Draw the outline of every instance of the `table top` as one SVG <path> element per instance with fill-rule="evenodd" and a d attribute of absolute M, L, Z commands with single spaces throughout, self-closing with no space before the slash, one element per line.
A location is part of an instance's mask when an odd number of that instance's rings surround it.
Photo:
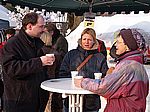
<path fill-rule="evenodd" d="M 71 94 L 94 94 L 94 93 L 87 90 L 85 90 L 81 88 L 75 87 L 72 83 L 72 82 L 71 78 L 61 78 L 59 79 L 55 79 L 47 80 L 41 83 L 41 88 L 48 91 L 60 93 Z"/>

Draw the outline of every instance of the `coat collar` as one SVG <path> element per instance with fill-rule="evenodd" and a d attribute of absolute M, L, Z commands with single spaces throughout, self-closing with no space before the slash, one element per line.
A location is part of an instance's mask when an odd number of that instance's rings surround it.
<path fill-rule="evenodd" d="M 91 50 L 87 50 L 83 49 L 79 44 L 77 48 L 80 52 L 81 52 L 86 56 L 91 55 L 89 54 L 94 54 L 98 53 L 98 49 Z"/>
<path fill-rule="evenodd" d="M 132 60 L 136 61 L 140 63 L 143 63 L 143 55 L 140 51 L 137 50 L 133 51 L 127 52 L 118 58 L 117 59 L 118 63 L 123 60 Z"/>
<path fill-rule="evenodd" d="M 24 41 L 29 45 L 34 48 L 41 48 L 44 44 L 40 38 L 35 38 L 37 37 L 33 38 L 27 34 L 23 28 L 21 28 L 19 32 L 19 36 L 18 36 L 21 41 Z"/>
<path fill-rule="evenodd" d="M 98 53 L 98 48 L 99 44 L 97 40 L 96 41 L 96 42 L 91 49 L 92 50 L 86 50 L 82 48 L 81 43 L 81 39 L 78 40 L 78 45 L 77 49 L 85 55 L 88 55 Z"/>

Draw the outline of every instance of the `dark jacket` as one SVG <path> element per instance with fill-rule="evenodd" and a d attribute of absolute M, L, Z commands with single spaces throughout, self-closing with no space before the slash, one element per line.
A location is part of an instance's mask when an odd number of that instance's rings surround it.
<path fill-rule="evenodd" d="M 62 36 L 64 35 L 59 35 L 59 37 L 56 42 L 54 46 L 54 49 L 58 52 L 61 57 L 61 61 L 62 61 L 65 55 L 68 51 L 68 43 L 65 37 Z"/>
<path fill-rule="evenodd" d="M 71 77 L 71 71 L 77 70 L 76 69 L 84 60 L 88 55 L 93 54 L 94 54 L 90 60 L 80 69 L 79 74 L 79 75 L 83 75 L 82 76 L 94 79 L 94 73 L 99 72 L 100 72 L 104 75 L 103 76 L 105 75 L 108 68 L 107 64 L 106 59 L 103 54 L 99 53 L 97 49 L 91 50 L 84 50 L 80 45 L 75 49 L 70 51 L 65 55 L 64 59 L 60 68 L 60 70 L 59 74 L 63 77 Z M 98 110 L 100 107 L 100 99 L 98 95 L 85 95 L 84 98 L 84 109 L 87 110 Z"/>
<path fill-rule="evenodd" d="M 44 53 L 45 54 L 54 53 L 55 57 L 55 61 L 54 61 L 53 65 L 49 66 L 47 66 L 47 71 L 49 79 L 51 79 L 58 78 L 59 70 L 61 63 L 61 57 L 60 53 L 57 52 L 52 46 L 48 46 L 44 45 L 42 48 L 42 49 Z"/>
<path fill-rule="evenodd" d="M 21 29 L 19 33 L 13 38 L 9 39 L 3 48 L 3 63 L 2 61 L 3 67 L 4 88 L 4 110 L 7 112 L 43 112 L 45 108 L 48 98 L 48 92 L 40 88 L 40 83 L 48 78 L 46 71 L 46 70 L 42 65 L 41 59 L 40 58 L 43 54 L 41 47 L 43 46 L 43 42 L 38 38 L 32 38 L 27 35 L 23 29 Z"/>
<path fill-rule="evenodd" d="M 92 50 L 88 51 L 83 49 L 79 45 L 77 49 L 74 49 L 68 52 L 65 56 L 63 61 L 59 72 L 60 76 L 65 77 L 71 77 L 71 71 L 72 71 L 76 70 L 78 66 L 79 66 L 81 62 L 82 63 L 87 56 L 91 54 L 94 54 L 90 60 L 83 66 L 79 72 L 79 74 L 85 77 L 94 78 L 94 73 L 99 72 L 103 73 L 103 76 L 105 76 L 106 72 L 108 69 L 107 63 L 105 58 L 103 54 L 99 53 L 97 49 L 96 50 Z"/>

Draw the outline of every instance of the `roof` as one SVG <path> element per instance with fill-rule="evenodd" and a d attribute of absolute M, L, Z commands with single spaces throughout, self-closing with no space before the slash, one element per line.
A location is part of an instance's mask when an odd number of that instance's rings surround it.
<path fill-rule="evenodd" d="M 45 9 L 48 11 L 58 11 L 71 13 L 73 12 L 77 15 L 81 15 L 85 12 L 87 12 L 89 11 L 89 7 L 92 7 L 92 12 L 99 12 L 103 13 L 106 12 L 113 13 L 111 12 L 116 12 L 119 14 L 123 11 L 125 11 L 125 13 L 130 13 L 130 11 L 135 11 L 135 13 L 139 13 L 137 12 L 142 11 L 149 12 L 150 8 L 150 0 L 3 0 L 2 4 L 3 3 L 10 3 L 14 5 L 27 6 L 31 8 L 38 8 L 39 10 L 44 9 Z"/>

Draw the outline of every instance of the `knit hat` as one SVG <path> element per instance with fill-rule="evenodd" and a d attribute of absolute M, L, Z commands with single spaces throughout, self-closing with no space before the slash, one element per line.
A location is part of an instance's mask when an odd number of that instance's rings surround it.
<path fill-rule="evenodd" d="M 125 44 L 128 46 L 131 51 L 138 50 L 136 49 L 140 50 L 144 50 L 146 48 L 145 41 L 145 40 L 141 33 L 139 32 L 135 29 L 121 29 L 119 35 L 121 35 L 123 39 Z"/>

